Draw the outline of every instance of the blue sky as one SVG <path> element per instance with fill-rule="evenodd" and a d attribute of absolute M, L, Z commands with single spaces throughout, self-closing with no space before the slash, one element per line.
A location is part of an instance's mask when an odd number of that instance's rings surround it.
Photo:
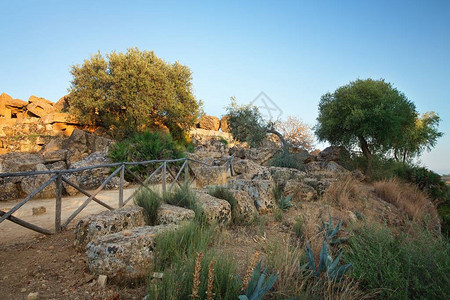
<path fill-rule="evenodd" d="M 170 62 L 178 61 L 192 68 L 195 96 L 204 101 L 206 114 L 221 116 L 231 96 L 235 96 L 239 103 L 249 103 L 263 90 L 283 111 L 283 116 L 294 115 L 314 126 L 317 115 L 317 106 L 321 95 L 358 78 L 384 78 L 408 96 L 416 105 L 418 112 L 435 111 L 443 118 L 440 128 L 445 134 L 434 150 L 422 157 L 423 164 L 440 173 L 450 173 L 450 116 L 448 87 L 450 83 L 450 1 L 178 1 L 32 1 L 0 1 L 0 91 L 25 100 L 32 94 L 55 101 L 65 94 L 70 85 L 70 65 L 81 63 L 99 50 L 104 54 L 113 50 L 122 51 L 136 46 L 143 50 L 154 50 L 158 56 Z"/>

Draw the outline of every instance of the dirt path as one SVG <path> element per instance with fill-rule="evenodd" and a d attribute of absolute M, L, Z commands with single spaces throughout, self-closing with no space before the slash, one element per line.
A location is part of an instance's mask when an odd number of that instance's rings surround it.
<path fill-rule="evenodd" d="M 50 230 L 54 230 L 55 211 L 55 198 L 51 199 L 38 199 L 29 201 L 12 215 L 39 226 Z M 0 245 L 2 246 L 29 241 L 36 236 L 40 236 L 41 234 L 16 224 L 8 220 L 4 220 L 0 225 Z M 71 197 L 64 197 L 62 201 L 62 223 L 87 199 L 88 196 L 80 195 Z M 69 224 L 69 229 L 74 227 L 77 221 L 89 215 L 108 210 L 92 200 L 85 209 Z M 118 208 L 118 190 L 104 190 L 99 193 L 97 198 L 106 203 L 114 208 Z M 6 211 L 13 207 L 21 200 L 5 201 L 0 202 L 0 209 Z M 32 215 L 32 208 L 43 206 L 47 209 L 45 213 L 40 215 Z M 135 188 L 129 188 L 124 190 L 124 199 L 126 199 L 134 192 Z M 129 201 L 129 205 L 133 201 Z"/>

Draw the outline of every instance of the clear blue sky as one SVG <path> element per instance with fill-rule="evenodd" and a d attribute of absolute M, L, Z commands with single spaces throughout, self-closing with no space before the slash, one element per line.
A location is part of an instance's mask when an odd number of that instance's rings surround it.
<path fill-rule="evenodd" d="M 422 162 L 439 173 L 450 173 L 450 111 L 449 107 L 450 63 L 450 1 L 222 1 L 184 1 L 90 1 L 0 1 L 0 91 L 25 100 L 32 94 L 55 101 L 68 92 L 71 78 L 69 71 L 71 65 L 80 63 L 99 50 L 103 53 L 137 46 L 142 50 L 154 50 L 158 56 L 170 62 L 179 61 L 193 70 L 195 97 L 204 101 L 206 113 L 221 116 L 230 97 L 235 96 L 240 103 L 248 103 L 263 90 L 283 110 L 284 116 L 295 115 L 313 125 L 317 116 L 317 105 L 321 95 L 358 78 L 384 78 L 406 94 L 416 105 L 419 112 L 436 111 L 442 117 L 441 130 L 446 134 L 432 152 L 423 156 Z"/>

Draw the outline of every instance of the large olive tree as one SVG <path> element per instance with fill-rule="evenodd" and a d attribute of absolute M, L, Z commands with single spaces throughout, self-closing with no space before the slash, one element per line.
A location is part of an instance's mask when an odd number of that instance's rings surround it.
<path fill-rule="evenodd" d="M 327 93 L 322 96 L 319 105 L 319 114 L 315 131 L 320 141 L 327 141 L 334 145 L 343 146 L 350 148 L 359 147 L 367 160 L 366 174 L 370 177 L 374 152 L 385 153 L 394 149 L 394 144 L 401 140 L 406 131 L 414 126 L 417 115 L 414 104 L 401 92 L 385 81 L 369 79 L 363 80 L 359 79 L 337 89 L 332 93 Z"/>
<path fill-rule="evenodd" d="M 104 56 L 99 53 L 86 60 L 80 65 L 73 65 L 71 71 L 73 76 L 70 92 L 70 110 L 82 120 L 94 124 L 101 125 L 109 129 L 114 136 L 122 138 L 132 133 L 155 127 L 167 126 L 175 137 L 181 137 L 188 128 L 194 125 L 199 113 L 200 104 L 195 98 L 192 92 L 192 74 L 189 68 L 178 63 L 169 64 L 159 58 L 151 51 L 141 51 L 137 48 L 129 48 L 126 53 L 118 52 L 112 52 Z"/>

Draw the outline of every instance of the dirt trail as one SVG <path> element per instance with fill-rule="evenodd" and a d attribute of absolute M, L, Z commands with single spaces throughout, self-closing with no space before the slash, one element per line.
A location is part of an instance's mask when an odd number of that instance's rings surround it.
<path fill-rule="evenodd" d="M 55 211 L 55 198 L 51 199 L 38 199 L 29 201 L 12 215 L 39 226 L 50 230 L 54 230 Z M 32 239 L 37 235 L 41 234 L 16 224 L 8 220 L 4 220 L 0 225 L 0 245 L 3 246 L 10 244 L 21 243 Z M 87 199 L 87 196 L 81 195 L 70 197 L 64 197 L 62 200 L 62 223 Z M 95 202 L 91 201 L 85 209 L 81 211 L 75 219 L 69 224 L 69 228 L 73 228 L 77 221 L 89 215 L 101 212 L 108 209 Z M 98 199 L 106 203 L 114 208 L 118 208 L 118 190 L 102 190 L 97 196 Z M 4 201 L 0 202 L 0 210 L 7 211 L 22 200 L 15 200 L 13 201 Z M 32 208 L 43 206 L 47 209 L 43 215 L 32 215 Z M 129 188 L 124 190 L 124 199 L 126 199 L 134 192 L 135 188 Z M 131 200 L 127 205 L 133 202 Z"/>

